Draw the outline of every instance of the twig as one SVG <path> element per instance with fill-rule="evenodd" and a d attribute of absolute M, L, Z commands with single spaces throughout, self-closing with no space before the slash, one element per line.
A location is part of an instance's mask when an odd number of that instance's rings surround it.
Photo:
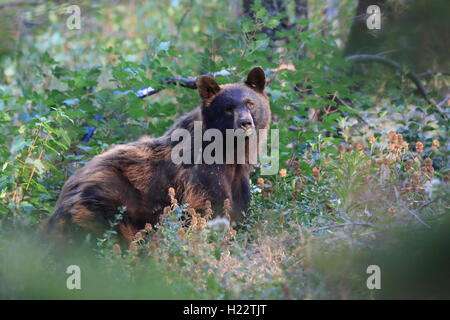
<path fill-rule="evenodd" d="M 191 89 L 197 89 L 197 85 L 196 82 L 199 77 L 192 77 L 188 78 L 182 77 L 169 77 L 162 80 L 163 85 L 166 84 L 178 84 L 184 87 Z M 161 88 L 157 89 L 150 87 L 145 87 L 136 92 L 137 98 L 144 98 L 155 94 L 161 91 Z M 207 73 L 206 75 L 217 76 L 229 76 L 233 74 L 227 70 L 222 70 L 220 71 L 211 73 Z M 235 68 L 231 68 L 230 70 L 235 70 Z"/>
<path fill-rule="evenodd" d="M 450 76 L 450 72 L 441 70 L 438 70 L 434 71 L 429 71 L 418 73 L 415 75 L 420 78 L 424 77 L 433 76 L 437 74 L 441 74 L 446 76 Z"/>
<path fill-rule="evenodd" d="M 436 201 L 440 199 L 441 198 L 443 197 L 441 196 L 437 196 L 437 197 L 428 201 L 424 203 L 418 208 L 417 207 L 416 211 L 419 212 L 424 208 Z"/>
<path fill-rule="evenodd" d="M 395 69 L 399 71 L 413 82 L 416 86 L 418 90 L 425 100 L 430 104 L 434 105 L 443 118 L 447 118 L 447 114 L 438 107 L 433 99 L 429 98 L 426 90 L 419 78 L 414 72 L 410 72 L 404 73 L 402 66 L 397 62 L 391 59 L 382 56 L 366 54 L 357 54 L 359 55 L 354 55 L 344 58 L 349 61 L 372 61 L 382 63 Z"/>
<path fill-rule="evenodd" d="M 356 223 L 350 222 L 348 223 L 336 224 L 332 225 L 314 228 L 309 230 L 310 232 L 314 232 L 318 231 L 331 229 L 348 226 L 354 225 L 368 227 L 372 227 L 376 226 L 371 223 Z"/>
<path fill-rule="evenodd" d="M 422 224 L 426 227 L 430 229 L 431 229 L 431 226 L 429 225 L 421 219 L 417 213 L 412 210 L 408 208 L 407 207 L 407 211 L 412 215 Z"/>
<path fill-rule="evenodd" d="M 365 54 L 361 54 L 357 55 L 354 55 L 344 58 L 349 61 L 373 61 L 377 62 L 382 63 L 400 71 L 403 75 L 403 69 L 399 63 L 395 61 L 385 57 L 381 56 Z M 416 74 L 412 72 L 407 72 L 409 73 L 404 74 L 415 84 L 419 91 L 426 100 L 431 103 L 427 95 L 426 90 L 418 78 Z"/>
<path fill-rule="evenodd" d="M 183 24 L 185 19 L 190 12 L 192 8 L 193 2 L 193 0 L 190 0 L 189 4 L 188 4 L 187 8 L 183 14 L 180 20 L 176 26 L 179 35 L 179 33 L 180 29 L 182 25 Z"/>

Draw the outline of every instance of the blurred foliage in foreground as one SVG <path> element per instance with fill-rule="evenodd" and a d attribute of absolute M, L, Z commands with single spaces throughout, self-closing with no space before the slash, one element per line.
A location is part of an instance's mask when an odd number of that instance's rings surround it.
<path fill-rule="evenodd" d="M 253 7 L 255 21 L 246 16 L 235 17 L 240 5 L 217 1 L 185 1 L 82 2 L 82 30 L 67 30 L 65 8 L 50 2 L 18 9 L 2 9 L 2 24 L 20 26 L 8 34 L 14 41 L 0 43 L 0 159 L 0 297 L 7 298 L 271 298 L 275 299 L 445 297 L 450 293 L 434 285 L 447 278 L 441 270 L 448 258 L 442 249 L 448 242 L 441 220 L 449 214 L 449 169 L 448 118 L 414 92 L 414 84 L 402 74 L 383 65 L 353 64 L 343 57 L 342 48 L 356 1 L 341 1 L 338 6 L 340 14 L 330 21 L 321 11 L 326 1 L 309 1 L 309 20 L 297 18 L 290 8 L 288 19 L 295 27 L 278 29 L 283 16 L 271 15 L 258 1 Z M 106 232 L 93 252 L 75 252 L 66 257 L 53 255 L 33 237 L 36 223 L 50 215 L 62 185 L 69 175 L 95 155 L 115 144 L 134 140 L 143 135 L 159 136 L 182 114 L 195 107 L 199 101 L 197 92 L 174 85 L 147 99 L 138 99 L 133 92 L 147 85 L 159 89 L 162 78 L 174 76 L 187 77 L 226 69 L 232 71 L 232 77 L 217 77 L 220 83 L 240 81 L 254 64 L 266 69 L 274 127 L 280 130 L 280 174 L 261 178 L 257 170 L 252 178 L 253 199 L 244 224 L 232 229 L 189 211 L 188 204 L 168 208 L 159 226 L 152 226 L 138 234 L 130 248 L 119 248 L 113 232 Z M 439 73 L 423 80 L 430 96 L 437 101 L 448 88 L 448 78 Z M 65 268 L 71 264 L 81 265 L 83 277 L 81 292 L 65 289 Z M 365 270 L 370 263 L 381 266 L 384 287 L 378 292 L 367 290 Z M 261 30 L 276 30 L 274 39 Z M 410 270 L 409 274 L 397 274 L 402 270 Z M 416 290 L 406 291 L 408 283 Z M 95 132 L 89 140 L 85 134 Z"/>

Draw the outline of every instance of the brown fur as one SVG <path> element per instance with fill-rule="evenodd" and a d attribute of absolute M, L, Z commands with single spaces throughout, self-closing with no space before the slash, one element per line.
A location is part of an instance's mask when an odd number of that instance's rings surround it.
<path fill-rule="evenodd" d="M 198 82 L 199 92 L 202 99 L 202 106 L 190 112 L 173 125 L 164 136 L 155 139 L 145 138 L 132 143 L 117 146 L 106 152 L 95 157 L 69 178 L 63 187 L 53 215 L 45 223 L 42 228 L 45 233 L 56 239 L 75 236 L 81 230 L 98 235 L 108 227 L 108 222 L 114 219 L 119 207 L 126 206 L 126 212 L 116 229 L 126 241 L 131 241 L 133 235 L 147 223 L 156 224 L 165 206 L 170 205 L 170 198 L 167 193 L 168 187 L 173 187 L 179 202 L 187 203 L 193 208 L 201 212 L 205 207 L 206 200 L 211 201 L 215 214 L 220 214 L 224 199 L 230 199 L 232 206 L 232 219 L 238 221 L 241 217 L 240 213 L 250 200 L 249 183 L 250 164 L 196 165 L 174 164 L 171 160 L 171 151 L 175 143 L 170 140 L 171 133 L 178 128 L 183 128 L 193 132 L 193 121 L 202 121 L 204 128 L 217 127 L 219 123 L 219 129 L 230 128 L 230 123 L 222 123 L 220 119 L 224 118 L 220 104 L 228 99 L 240 105 L 240 101 L 254 100 L 256 107 L 251 112 L 256 128 L 267 128 L 270 121 L 270 111 L 269 104 L 264 92 L 265 79 L 261 69 L 255 68 L 250 72 L 246 83 L 218 86 L 212 78 L 202 76 Z M 206 119 L 215 118 L 215 113 L 219 113 L 215 122 Z"/>

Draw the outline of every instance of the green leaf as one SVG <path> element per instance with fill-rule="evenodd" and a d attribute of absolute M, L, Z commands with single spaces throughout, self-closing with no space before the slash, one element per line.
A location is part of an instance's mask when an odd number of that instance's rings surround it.
<path fill-rule="evenodd" d="M 10 152 L 13 154 L 16 153 L 24 148 L 29 146 L 30 144 L 31 143 L 27 140 L 21 137 L 19 137 L 19 138 L 15 140 L 11 146 Z"/>

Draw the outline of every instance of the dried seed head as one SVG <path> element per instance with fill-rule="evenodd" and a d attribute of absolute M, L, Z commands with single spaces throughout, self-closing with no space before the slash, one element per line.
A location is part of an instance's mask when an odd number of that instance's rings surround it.
<path fill-rule="evenodd" d="M 423 152 L 423 143 L 419 141 L 418 143 L 417 141 L 415 148 L 416 146 L 416 150 L 418 154 L 422 154 Z"/>
<path fill-rule="evenodd" d="M 364 165 L 364 168 L 369 168 L 372 164 L 372 160 L 370 159 L 366 161 Z"/>
<path fill-rule="evenodd" d="M 130 252 L 133 256 L 134 256 L 138 254 L 138 248 L 137 244 L 132 242 L 132 244 L 131 242 L 129 246 Z"/>
<path fill-rule="evenodd" d="M 440 144 L 439 140 L 435 139 L 433 139 L 432 144 L 434 146 L 437 148 L 441 147 L 440 146 Z"/>
<path fill-rule="evenodd" d="M 299 160 L 296 158 L 292 158 L 288 160 L 287 167 L 293 169 L 297 169 L 299 165 Z"/>
<path fill-rule="evenodd" d="M 397 145 L 394 144 L 390 144 L 387 146 L 387 150 L 390 151 L 394 151 L 395 150 L 395 146 Z"/>
<path fill-rule="evenodd" d="M 389 142 L 392 144 L 396 144 L 398 142 L 398 138 L 396 134 L 392 134 L 394 135 L 389 136 Z"/>
<path fill-rule="evenodd" d="M 440 144 L 439 140 L 435 139 L 433 139 L 432 144 L 432 150 L 433 152 L 437 152 L 440 146 Z"/>
<path fill-rule="evenodd" d="M 414 162 L 412 159 L 408 159 L 406 162 L 405 166 L 406 170 L 408 170 L 412 169 Z"/>
<path fill-rule="evenodd" d="M 148 223 L 146 223 L 145 226 L 144 230 L 148 232 L 151 231 L 153 229 L 152 224 Z"/>
<path fill-rule="evenodd" d="M 433 162 L 428 156 L 424 161 L 426 167 L 432 167 L 433 163 Z"/>
<path fill-rule="evenodd" d="M 264 179 L 259 177 L 257 180 L 257 184 L 258 188 L 262 189 L 263 191 L 264 187 Z"/>
<path fill-rule="evenodd" d="M 208 207 L 205 211 L 205 215 L 208 219 L 212 217 L 213 213 L 213 210 L 209 208 Z"/>
<path fill-rule="evenodd" d="M 197 214 L 194 208 L 188 208 L 188 210 L 187 210 L 189 215 L 192 217 L 195 217 Z"/>
<path fill-rule="evenodd" d="M 180 239 L 181 239 L 183 240 L 185 236 L 186 231 L 185 230 L 182 226 L 178 231 L 178 232 Z"/>
<path fill-rule="evenodd" d="M 363 149 L 363 145 L 360 143 L 356 143 L 355 147 L 358 151 L 362 151 Z"/>
<path fill-rule="evenodd" d="M 413 177 L 413 181 L 415 185 L 420 185 L 420 173 L 418 172 L 414 172 Z"/>
<path fill-rule="evenodd" d="M 224 210 L 231 210 L 231 202 L 228 198 L 224 200 Z"/>
<path fill-rule="evenodd" d="M 389 130 L 387 134 L 388 134 L 388 141 L 391 143 L 396 143 L 397 141 L 397 135 L 393 130 Z"/>
<path fill-rule="evenodd" d="M 313 167 L 312 171 L 314 178 L 315 176 L 316 181 L 320 180 L 319 179 L 320 172 L 318 167 Z"/>

